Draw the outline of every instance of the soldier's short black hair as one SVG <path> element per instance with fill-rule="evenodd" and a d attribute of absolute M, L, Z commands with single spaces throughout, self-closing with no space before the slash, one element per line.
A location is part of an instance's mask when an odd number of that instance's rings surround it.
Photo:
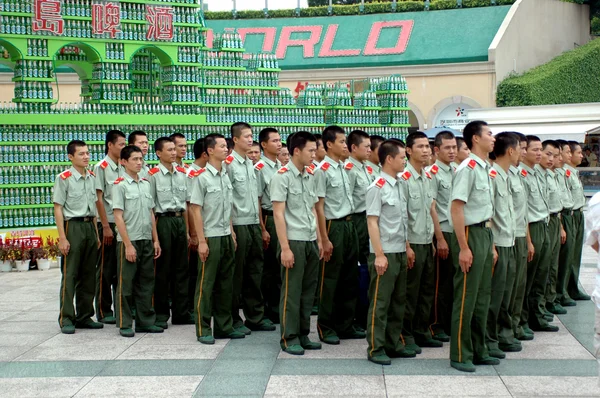
<path fill-rule="evenodd" d="M 274 128 L 270 127 L 269 127 L 261 130 L 259 134 L 259 141 L 262 145 L 262 143 L 267 143 L 270 137 L 270 134 L 273 133 L 278 133 L 278 130 Z"/>
<path fill-rule="evenodd" d="M 327 144 L 330 142 L 333 144 L 335 143 L 336 139 L 339 134 L 345 135 L 345 132 L 343 128 L 336 125 L 332 125 L 327 127 L 323 130 L 322 136 L 322 140 L 324 147 L 326 151 L 329 149 Z"/>
<path fill-rule="evenodd" d="M 353 130 L 348 136 L 348 140 L 347 145 L 350 153 L 351 151 L 352 153 L 352 146 L 354 145 L 358 146 L 362 143 L 364 139 L 370 139 L 370 138 L 369 134 L 368 134 L 362 130 Z"/>
<path fill-rule="evenodd" d="M 108 154 L 108 144 L 110 143 L 115 144 L 121 136 L 123 139 L 127 139 L 125 135 L 122 131 L 114 129 L 107 132 L 105 138 L 105 154 Z"/>
<path fill-rule="evenodd" d="M 185 135 L 181 133 L 177 132 L 175 132 L 168 137 L 171 138 L 174 143 L 176 141 L 174 140 L 178 138 L 182 139 L 186 139 Z"/>
<path fill-rule="evenodd" d="M 556 140 L 556 141 L 560 147 L 561 150 L 563 150 L 565 146 L 567 146 L 569 145 L 567 140 L 560 139 Z"/>
<path fill-rule="evenodd" d="M 527 148 L 533 142 L 541 142 L 541 140 L 538 136 L 532 135 L 528 135 L 526 136 L 527 142 Z"/>
<path fill-rule="evenodd" d="M 256 146 L 260 148 L 260 146 L 259 142 L 255 141 L 253 141 L 251 146 L 253 147 Z"/>
<path fill-rule="evenodd" d="M 205 153 L 205 138 L 200 138 L 195 141 L 193 148 L 195 160 L 201 158 L 203 153 Z"/>
<path fill-rule="evenodd" d="M 129 160 L 131 156 L 134 152 L 139 152 L 141 155 L 142 151 L 139 147 L 138 147 L 134 145 L 127 145 L 122 149 L 120 154 L 120 158 L 124 160 Z"/>
<path fill-rule="evenodd" d="M 495 142 L 493 151 L 490 155 L 493 153 L 496 158 L 499 157 L 505 156 L 509 148 L 518 149 L 519 145 L 519 140 L 516 134 L 509 132 L 501 132 L 495 136 Z"/>
<path fill-rule="evenodd" d="M 250 125 L 248 123 L 242 122 L 237 122 L 233 124 L 232 124 L 230 128 L 230 138 L 232 139 L 235 137 L 239 138 L 241 135 L 243 130 L 248 129 L 252 129 Z"/>
<path fill-rule="evenodd" d="M 488 125 L 486 121 L 477 120 L 471 122 L 466 125 L 463 131 L 463 137 L 466 144 L 469 149 L 472 149 L 473 143 L 473 136 L 477 136 L 481 137 L 483 127 Z"/>
<path fill-rule="evenodd" d="M 450 131 L 446 130 L 439 132 L 436 136 L 433 143 L 433 146 L 439 148 L 443 145 L 443 140 L 451 140 L 456 138 L 454 134 Z"/>
<path fill-rule="evenodd" d="M 427 139 L 429 143 L 429 140 L 426 134 L 420 131 L 418 131 L 409 134 L 406 139 L 406 147 L 411 148 L 412 148 L 414 144 L 417 139 Z"/>
<path fill-rule="evenodd" d="M 393 139 L 384 140 L 381 144 L 378 149 L 378 156 L 380 160 L 380 164 L 383 166 L 388 156 L 394 158 L 400 153 L 399 148 L 405 148 L 406 146 L 402 140 L 393 138 Z"/>
<path fill-rule="evenodd" d="M 542 150 L 546 149 L 547 146 L 550 146 L 556 149 L 560 149 L 560 145 L 554 140 L 546 140 L 542 142 Z"/>
<path fill-rule="evenodd" d="M 148 137 L 147 136 L 147 135 L 144 131 L 140 130 L 136 130 L 132 132 L 131 132 L 128 137 L 128 144 L 133 146 L 138 136 Z"/>
<path fill-rule="evenodd" d="M 316 139 L 313 134 L 305 131 L 296 132 L 288 138 L 287 142 L 290 155 L 293 155 L 296 148 L 302 151 L 306 146 L 307 142 L 315 142 L 316 144 Z"/>
<path fill-rule="evenodd" d="M 77 151 L 77 148 L 87 146 L 87 145 L 84 141 L 80 140 L 73 140 L 68 143 L 67 148 L 67 153 L 68 155 L 72 155 L 74 156 Z"/>
<path fill-rule="evenodd" d="M 154 141 L 154 148 L 155 152 L 162 151 L 165 144 L 168 143 L 173 143 L 173 140 L 169 137 L 161 137 Z"/>
<path fill-rule="evenodd" d="M 573 140 L 569 140 L 568 143 L 571 151 L 574 152 L 576 151 L 577 147 L 581 147 L 581 144 L 578 142 Z"/>
<path fill-rule="evenodd" d="M 378 146 L 387 139 L 380 135 L 376 135 L 372 134 L 374 135 L 370 135 L 371 149 L 373 151 L 377 150 Z"/>
<path fill-rule="evenodd" d="M 234 147 L 234 143 L 232 138 L 226 138 L 226 142 L 227 144 L 228 150 L 232 151 Z"/>
<path fill-rule="evenodd" d="M 466 146 L 466 144 L 465 140 L 461 137 L 454 137 L 456 138 L 457 146 L 457 150 L 458 148 L 459 150 L 464 143 Z"/>
<path fill-rule="evenodd" d="M 208 149 L 214 149 L 217 141 L 217 139 L 221 138 L 225 139 L 226 138 L 222 135 L 217 133 L 211 133 L 213 134 L 208 134 L 204 139 L 204 150 L 207 154 L 208 156 Z"/>
<path fill-rule="evenodd" d="M 315 137 L 317 144 L 317 148 L 321 145 L 323 145 L 322 139 L 322 135 L 320 134 L 313 134 L 314 138 Z"/>

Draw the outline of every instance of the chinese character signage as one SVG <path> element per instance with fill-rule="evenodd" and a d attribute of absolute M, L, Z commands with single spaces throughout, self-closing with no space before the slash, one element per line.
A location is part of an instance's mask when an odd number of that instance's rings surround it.
<path fill-rule="evenodd" d="M 173 8 L 169 6 L 150 6 L 146 5 L 146 19 L 148 22 L 148 26 L 146 34 L 146 40 L 165 40 L 169 41 L 173 39 Z"/>
<path fill-rule="evenodd" d="M 103 36 L 107 33 L 110 34 L 110 39 L 115 39 L 118 32 L 121 32 L 120 25 L 120 5 L 118 2 L 109 1 L 105 2 L 95 2 L 92 5 L 92 34 Z"/>
<path fill-rule="evenodd" d="M 34 0 L 33 32 L 43 31 L 47 31 L 57 35 L 62 35 L 64 30 L 64 21 L 61 15 L 61 11 L 62 5 L 60 0 Z"/>

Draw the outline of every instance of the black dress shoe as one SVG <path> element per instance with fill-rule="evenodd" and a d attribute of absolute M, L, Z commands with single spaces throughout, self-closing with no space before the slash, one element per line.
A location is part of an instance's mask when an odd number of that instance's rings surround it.
<path fill-rule="evenodd" d="M 559 327 L 554 325 L 544 325 L 546 326 L 542 326 L 534 328 L 533 329 L 534 331 L 547 332 L 557 332 L 559 331 Z"/>

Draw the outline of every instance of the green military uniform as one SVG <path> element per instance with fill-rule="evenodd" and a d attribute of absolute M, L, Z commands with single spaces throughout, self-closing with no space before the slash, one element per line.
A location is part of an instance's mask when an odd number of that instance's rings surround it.
<path fill-rule="evenodd" d="M 138 174 L 139 177 L 148 179 L 149 175 L 148 173 L 150 169 L 149 165 L 144 161 L 143 162 L 142 167 L 140 172 Z"/>
<path fill-rule="evenodd" d="M 583 208 L 586 202 L 582 184 L 579 176 L 579 172 L 576 168 L 566 165 L 567 170 L 571 172 L 570 181 L 570 189 L 572 197 L 574 203 L 573 208 L 573 231 L 574 239 L 570 270 L 566 285 L 566 291 L 571 299 L 590 299 L 579 286 L 579 278 L 584 238 L 585 221 L 583 213 Z"/>
<path fill-rule="evenodd" d="M 198 273 L 198 263 L 197 246 L 189 246 L 187 251 L 189 275 L 188 286 L 188 307 L 190 313 L 194 313 L 195 294 L 196 286 L 196 281 Z M 194 179 L 201 174 L 200 171 L 205 170 L 193 162 L 186 171 L 187 193 L 187 202 L 190 202 Z M 191 215 L 188 210 L 188 217 L 191 217 Z"/>
<path fill-rule="evenodd" d="M 119 282 L 117 289 L 116 303 L 117 325 L 120 329 L 131 329 L 133 322 L 131 303 L 133 298 L 136 314 L 136 328 L 153 326 L 157 318 L 153 307 L 152 298 L 155 284 L 154 267 L 154 249 L 152 239 L 152 210 L 154 206 L 153 198 L 150 192 L 150 183 L 145 179 L 140 178 L 136 180 L 124 172 L 124 176 L 114 181 L 113 194 L 113 208 L 122 210 L 128 237 L 136 251 L 136 262 L 131 262 L 126 259 L 126 248 L 121 235 L 117 233 L 117 242 L 118 262 L 117 267 Z"/>
<path fill-rule="evenodd" d="M 379 165 L 375 164 L 369 160 L 366 160 L 365 163 L 366 166 L 370 167 L 372 171 L 372 175 L 373 179 L 374 179 L 378 178 L 381 172 L 381 168 Z"/>
<path fill-rule="evenodd" d="M 88 171 L 83 177 L 73 166 L 56 177 L 53 193 L 53 202 L 61 206 L 65 223 L 65 231 L 66 237 L 70 244 L 70 249 L 67 255 L 62 257 L 61 271 L 62 275 L 60 293 L 60 305 L 59 324 L 61 328 L 65 326 L 78 326 L 87 323 L 94 314 L 95 272 L 98 250 L 98 237 L 96 228 L 94 224 L 96 213 L 95 203 L 97 199 L 94 174 Z M 76 312 L 73 304 L 73 300 L 76 295 Z"/>
<path fill-rule="evenodd" d="M 319 299 L 318 332 L 321 340 L 335 339 L 335 336 L 346 337 L 354 335 L 355 331 L 352 325 L 355 315 L 358 286 L 358 240 L 351 216 L 353 212 L 353 202 L 349 179 L 342 162 L 335 162 L 327 155 L 315 173 L 317 197 L 324 198 L 324 212 L 329 240 L 333 246 L 333 251 L 329 262 L 323 261 L 320 271 Z"/>
<path fill-rule="evenodd" d="M 491 230 L 487 225 L 493 214 L 493 190 L 488 163 L 472 153 L 457 168 L 450 199 L 450 203 L 455 200 L 464 202 L 464 218 L 466 239 L 473 256 L 472 265 L 467 273 L 463 273 L 459 264 L 460 248 L 455 235 L 452 243 L 453 260 L 456 271 L 454 275 L 454 293 L 450 355 L 450 361 L 468 366 L 487 359 L 489 355 L 485 340 L 487 317 L 490 300 L 493 257 L 492 249 L 493 239 Z"/>
<path fill-rule="evenodd" d="M 214 317 L 214 337 L 225 337 L 234 332 L 231 311 L 235 248 L 231 233 L 231 226 L 232 196 L 233 188 L 224 167 L 220 172 L 208 163 L 205 169 L 194 181 L 190 203 L 201 206 L 204 234 L 209 250 L 208 257 L 205 262 L 201 262 L 199 268 L 195 299 L 195 313 L 196 333 L 197 337 L 213 335 L 210 318 Z"/>
<path fill-rule="evenodd" d="M 310 317 L 314 294 L 316 287 L 319 262 L 319 254 L 317 242 L 317 223 L 313 212 L 314 206 L 318 199 L 316 195 L 312 170 L 305 170 L 299 171 L 291 160 L 286 166 L 282 168 L 271 178 L 270 187 L 270 199 L 275 202 L 285 202 L 285 212 L 286 230 L 289 246 L 294 256 L 294 263 L 292 268 L 280 267 L 282 285 L 279 309 L 281 321 L 281 338 L 280 342 L 282 349 L 286 349 L 293 345 L 306 346 L 310 329 Z"/>
<path fill-rule="evenodd" d="M 433 203 L 435 192 L 434 184 L 430 173 L 422 169 L 419 174 L 409 162 L 401 175 L 400 182 L 400 188 L 407 201 L 408 215 L 408 241 L 415 254 L 415 260 L 413 268 L 407 271 L 407 291 L 405 319 L 403 325 L 403 336 L 408 347 L 412 349 L 415 343 L 422 346 L 430 346 L 432 338 L 429 328 L 429 320 L 435 294 L 435 278 L 432 241 L 434 232 L 434 227 L 431 212 L 431 207 Z"/>
<path fill-rule="evenodd" d="M 454 270 L 452 253 L 450 252 L 445 260 L 436 255 L 435 262 L 435 294 L 430 319 L 430 331 L 434 339 L 438 335 L 442 336 L 451 331 L 451 320 L 453 296 L 453 280 Z M 433 189 L 435 190 L 436 208 L 441 230 L 448 245 L 449 249 L 453 238 L 454 230 L 450 225 L 449 202 L 454 177 L 455 169 L 452 165 L 446 165 L 438 159 L 429 170 L 433 180 Z"/>
<path fill-rule="evenodd" d="M 513 203 L 513 213 L 515 224 L 515 244 L 514 248 L 515 266 L 515 279 L 512 287 L 507 285 L 507 290 L 511 288 L 512 292 L 509 307 L 509 313 L 512 319 L 512 329 L 513 337 L 512 344 L 519 344 L 518 338 L 524 338 L 525 334 L 520 323 L 521 313 L 525 297 L 527 277 L 527 259 L 528 255 L 527 240 L 527 230 L 528 226 L 527 217 L 528 214 L 527 205 L 528 192 L 523 184 L 520 169 L 512 165 L 509 170 L 509 175 L 510 187 Z M 506 348 L 506 343 L 511 339 L 507 337 L 500 344 L 500 348 Z M 501 336 L 506 336 L 505 331 L 501 331 Z"/>
<path fill-rule="evenodd" d="M 548 204 L 550 216 L 549 224 L 548 228 L 550 245 L 549 249 L 550 253 L 550 261 L 549 270 L 545 294 L 545 305 L 547 310 L 551 312 L 564 312 L 564 310 L 554 304 L 557 296 L 556 289 L 558 274 L 560 248 L 561 244 L 560 238 L 561 226 L 560 214 L 563 208 L 558 178 L 556 173 L 550 169 L 546 169 L 546 178 L 548 190 Z"/>
<path fill-rule="evenodd" d="M 187 234 L 185 218 L 187 193 L 186 170 L 179 166 L 173 166 L 172 173 L 160 162 L 157 166 L 149 170 L 151 190 L 155 205 L 154 211 L 157 218 L 156 226 L 162 254 L 156 261 L 156 285 L 154 293 L 154 302 L 157 325 L 164 326 L 172 315 L 172 324 L 186 324 L 191 322 L 188 303 L 188 284 L 189 274 L 188 263 L 186 254 L 188 249 Z M 169 296 L 172 302 L 171 308 L 169 304 Z"/>
<path fill-rule="evenodd" d="M 571 192 L 573 173 L 565 167 L 554 170 L 557 175 L 559 190 L 561 194 L 561 202 L 563 206 L 561 213 L 561 222 L 566 234 L 566 240 L 564 244 L 561 244 L 559 256 L 559 264 L 556 288 L 556 298 L 553 303 L 563 306 L 572 306 L 574 303 L 567 293 L 566 289 L 572 260 L 575 240 L 575 234 L 573 228 L 573 211 L 574 201 Z"/>
<path fill-rule="evenodd" d="M 258 197 L 259 197 L 257 177 L 252 162 L 247 156 L 243 156 L 234 150 L 231 155 L 226 158 L 225 165 L 233 186 L 233 203 L 232 222 L 236 236 L 237 248 L 235 255 L 235 269 L 233 283 L 232 317 L 236 329 L 244 325 L 239 313 L 240 299 L 245 318 L 245 324 L 249 329 L 260 330 L 266 325 L 271 329 L 271 323 L 264 319 L 264 304 L 261 289 L 264 255 L 263 250 L 262 233 L 259 222 Z"/>
<path fill-rule="evenodd" d="M 545 311 L 545 291 L 549 269 L 550 253 L 550 244 L 548 232 L 548 222 L 549 214 L 547 202 L 547 189 L 545 171 L 538 166 L 533 169 L 521 163 L 521 177 L 528 194 L 528 217 L 530 238 L 535 249 L 534 258 L 527 264 L 527 279 L 525 299 L 521 314 L 520 324 L 526 333 L 529 332 L 529 328 L 536 329 L 547 327 L 548 323 L 544 317 Z"/>
<path fill-rule="evenodd" d="M 113 316 L 113 293 L 116 300 L 117 274 L 117 270 L 116 239 L 109 245 L 104 243 L 103 238 L 103 228 L 98 217 L 98 227 L 99 237 L 101 241 L 101 247 L 98 254 L 98 261 L 96 271 L 96 294 L 95 301 L 98 321 L 101 321 L 106 318 Z M 112 192 L 115 180 L 123 175 L 123 168 L 115 162 L 107 155 L 102 161 L 95 166 L 95 189 L 103 193 L 103 202 L 107 219 L 114 236 L 116 236 L 116 227 L 114 222 L 113 207 L 113 197 Z"/>
<path fill-rule="evenodd" d="M 272 178 L 281 167 L 281 163 L 277 160 L 274 162 L 268 158 L 263 156 L 261 159 L 254 167 L 257 174 L 258 188 L 258 193 L 261 203 L 263 221 L 266 229 L 270 236 L 270 241 L 268 246 L 264 251 L 264 264 L 261 285 L 261 289 L 264 300 L 264 307 L 265 317 L 278 324 L 279 320 L 279 308 L 281 284 L 281 269 L 277 256 L 278 241 L 273 216 L 273 208 L 270 191 Z"/>
<path fill-rule="evenodd" d="M 344 168 L 348 174 L 350 184 L 350 188 L 353 197 L 354 211 L 352 215 L 352 220 L 357 234 L 358 242 L 359 282 L 359 294 L 357 302 L 356 315 L 356 323 L 362 328 L 366 327 L 367 313 L 369 304 L 368 297 L 368 288 L 369 282 L 367 261 L 369 254 L 369 239 L 366 214 L 366 192 L 367 188 L 374 180 L 374 172 L 372 167 L 362 163 L 352 157 L 346 161 Z"/>
<path fill-rule="evenodd" d="M 490 172 L 494 190 L 494 212 L 491 225 L 494 243 L 498 256 L 497 262 L 492 268 L 492 280 L 491 297 L 487 321 L 486 343 L 491 356 L 504 358 L 504 356 L 500 351 L 501 345 L 505 347 L 514 343 L 512 328 L 512 319 L 510 315 L 510 303 L 516 272 L 516 260 L 514 255 L 515 233 L 516 228 L 514 216 L 514 209 L 508 173 L 501 166 L 495 165 Z"/>
<path fill-rule="evenodd" d="M 383 355 L 400 356 L 407 352 L 402 335 L 402 329 L 406 299 L 407 263 L 406 248 L 408 215 L 407 210 L 407 202 L 400 187 L 400 181 L 382 171 L 379 178 L 368 187 L 366 198 L 367 206 L 367 216 L 378 217 L 378 223 L 381 247 L 388 261 L 388 268 L 380 277 L 374 268 L 375 254 L 371 244 L 370 251 L 369 263 L 370 273 L 370 287 L 369 292 L 370 302 L 367 320 L 367 330 L 368 356 L 372 358 Z"/>

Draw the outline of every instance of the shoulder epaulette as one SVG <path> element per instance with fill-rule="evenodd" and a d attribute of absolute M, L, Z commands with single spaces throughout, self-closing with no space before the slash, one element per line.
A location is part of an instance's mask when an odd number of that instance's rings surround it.
<path fill-rule="evenodd" d="M 104 160 L 100 163 L 100 167 L 103 169 L 106 169 L 108 166 L 108 162 L 105 160 Z"/>
<path fill-rule="evenodd" d="M 95 173 L 93 171 L 89 170 L 86 171 L 91 175 L 95 177 Z"/>
<path fill-rule="evenodd" d="M 380 178 L 379 178 L 375 184 L 376 187 L 381 188 L 385 185 L 386 180 L 382 177 Z"/>
<path fill-rule="evenodd" d="M 192 179 L 198 176 L 203 172 L 206 170 L 203 168 L 199 170 L 190 170 L 187 174 L 188 178 Z"/>
<path fill-rule="evenodd" d="M 471 169 L 474 169 L 476 166 L 477 162 L 473 159 L 471 159 L 468 164 L 467 166 Z"/>
<path fill-rule="evenodd" d="M 528 173 L 527 172 L 525 169 L 521 169 L 520 175 L 523 177 L 526 177 Z"/>
<path fill-rule="evenodd" d="M 320 166 L 320 168 L 324 171 L 326 171 L 330 166 L 331 165 L 327 162 L 323 162 Z"/>
<path fill-rule="evenodd" d="M 150 181 L 146 178 L 144 177 L 140 179 L 143 181 L 149 182 Z"/>
<path fill-rule="evenodd" d="M 568 168 L 565 173 L 565 175 L 568 179 L 571 175 L 571 172 Z"/>
<path fill-rule="evenodd" d="M 344 167 L 347 170 L 351 170 L 354 166 L 355 165 L 351 162 L 347 162 Z"/>
<path fill-rule="evenodd" d="M 176 166 L 175 168 L 177 171 L 185 174 L 186 172 L 185 168 L 181 166 Z"/>
<path fill-rule="evenodd" d="M 260 161 L 253 167 L 258 171 L 260 171 L 265 165 L 266 164 L 262 161 Z"/>
<path fill-rule="evenodd" d="M 234 159 L 233 155 L 229 155 L 225 160 L 226 165 L 227 164 L 231 164 Z"/>
<path fill-rule="evenodd" d="M 435 163 L 430 169 L 431 174 L 436 175 L 438 173 L 439 169 L 439 168 Z"/>
<path fill-rule="evenodd" d="M 120 182 L 124 181 L 124 177 L 121 177 L 117 178 L 114 182 L 115 185 L 119 184 Z"/>
<path fill-rule="evenodd" d="M 60 176 L 62 180 L 65 180 L 73 175 L 72 174 L 70 171 L 71 170 L 66 170 L 60 174 Z"/>
<path fill-rule="evenodd" d="M 157 167 L 153 167 L 155 168 L 150 169 L 148 172 L 149 175 L 153 175 L 159 172 L 161 170 Z"/>
<path fill-rule="evenodd" d="M 401 178 L 406 181 L 409 180 L 412 175 L 409 171 L 404 171 L 406 172 L 402 173 Z"/>
<path fill-rule="evenodd" d="M 308 166 L 307 165 L 306 170 L 310 175 L 314 175 L 314 167 L 311 163 L 311 166 Z"/>
<path fill-rule="evenodd" d="M 367 165 L 366 167 L 368 174 L 371 174 L 369 175 L 373 174 L 373 169 L 372 167 Z"/>
<path fill-rule="evenodd" d="M 497 175 L 497 171 L 495 169 L 491 169 L 489 173 L 489 175 L 491 178 L 495 178 Z"/>
<path fill-rule="evenodd" d="M 278 171 L 279 174 L 282 174 L 288 171 L 288 169 L 284 166 L 285 167 L 281 167 Z"/>
<path fill-rule="evenodd" d="M 427 178 L 432 179 L 432 177 L 430 173 L 426 171 L 425 170 L 425 174 Z"/>

